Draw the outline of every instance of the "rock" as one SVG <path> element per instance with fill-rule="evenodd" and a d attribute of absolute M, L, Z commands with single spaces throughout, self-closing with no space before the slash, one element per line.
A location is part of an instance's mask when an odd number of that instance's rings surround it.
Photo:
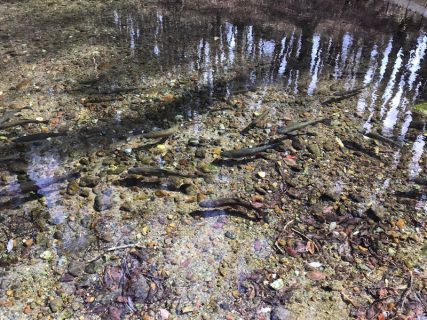
<path fill-rule="evenodd" d="M 230 231 L 226 231 L 224 235 L 226 236 L 224 237 L 226 237 L 233 240 L 236 239 L 236 234 L 234 232 Z"/>
<path fill-rule="evenodd" d="M 135 302 L 139 302 L 140 303 L 144 302 L 147 298 L 150 290 L 150 286 L 145 278 L 142 274 L 134 274 L 130 280 L 128 290 L 127 288 L 126 294 L 132 296 L 135 300 Z"/>
<path fill-rule="evenodd" d="M 290 320 L 291 318 L 291 312 L 283 307 L 281 306 L 275 306 L 271 312 L 270 316 L 270 320 Z"/>
<path fill-rule="evenodd" d="M 60 297 L 56 297 L 58 298 L 54 298 L 51 302 L 50 300 L 49 306 L 52 312 L 56 313 L 57 312 L 61 311 L 63 306 L 63 302 L 61 298 Z"/>
<path fill-rule="evenodd" d="M 307 278 L 308 278 L 313 281 L 319 281 L 324 280 L 326 279 L 326 275 L 322 272 L 318 271 L 311 271 L 307 273 Z"/>
<path fill-rule="evenodd" d="M 260 178 L 265 178 L 266 176 L 266 172 L 261 171 L 257 173 Z"/>
<path fill-rule="evenodd" d="M 367 216 L 377 222 L 381 221 L 385 218 L 387 214 L 385 208 L 381 206 L 377 205 L 372 205 L 367 211 Z"/>
<path fill-rule="evenodd" d="M 81 263 L 76 261 L 72 261 L 68 266 L 68 272 L 75 277 L 78 277 L 82 275 L 84 271 L 84 265 Z"/>
<path fill-rule="evenodd" d="M 63 239 L 63 233 L 60 231 L 58 230 L 54 232 L 53 237 L 54 239 L 61 240 Z"/>
<path fill-rule="evenodd" d="M 197 158 L 201 158 L 202 159 L 206 158 L 206 149 L 202 148 L 198 148 L 195 153 L 195 155 Z"/>
<path fill-rule="evenodd" d="M 11 161 L 8 166 L 9 170 L 15 173 L 20 174 L 25 174 L 27 173 L 28 165 L 27 163 L 20 161 Z"/>
<path fill-rule="evenodd" d="M 189 305 L 188 306 L 184 306 L 181 310 L 182 314 L 192 313 L 194 310 L 193 306 Z"/>
<path fill-rule="evenodd" d="M 320 158 L 321 156 L 321 151 L 318 145 L 316 144 L 309 144 L 308 147 L 307 146 L 309 152 L 313 154 L 316 158 Z"/>
<path fill-rule="evenodd" d="M 89 197 L 90 193 L 90 189 L 88 188 L 82 188 L 80 191 L 80 196 L 85 197 L 85 198 Z"/>
<path fill-rule="evenodd" d="M 165 320 L 169 319 L 170 315 L 170 314 L 166 309 L 160 308 L 159 311 L 160 318 L 161 320 Z"/>
<path fill-rule="evenodd" d="M 88 263 L 84 270 L 86 273 L 91 274 L 95 274 L 102 269 L 102 260 L 98 260 Z"/>
<path fill-rule="evenodd" d="M 99 179 L 98 177 L 90 176 L 86 176 L 81 178 L 79 183 L 80 187 L 87 187 L 92 188 L 99 184 Z"/>
<path fill-rule="evenodd" d="M 275 290 L 277 291 L 283 288 L 284 287 L 284 283 L 283 279 L 280 278 L 276 280 L 271 283 L 270 282 L 270 287 Z"/>
<path fill-rule="evenodd" d="M 197 189 L 195 185 L 190 183 L 185 183 L 179 187 L 180 191 L 181 191 L 187 195 L 191 195 L 196 196 L 197 194 Z"/>
<path fill-rule="evenodd" d="M 54 255 L 51 250 L 47 250 L 43 252 L 40 256 L 40 258 L 44 260 L 49 261 L 53 259 Z"/>
<path fill-rule="evenodd" d="M 199 139 L 195 138 L 190 138 L 188 142 L 188 145 L 191 146 L 195 147 L 199 145 L 200 143 Z"/>
<path fill-rule="evenodd" d="M 339 200 L 341 195 L 341 191 L 336 188 L 331 188 L 323 192 L 322 196 L 324 199 L 328 199 L 333 201 L 337 201 Z"/>
<path fill-rule="evenodd" d="M 100 192 L 96 195 L 94 203 L 94 209 L 97 211 L 104 211 L 110 209 L 112 206 L 111 195 L 112 197 L 112 190 L 107 190 L 103 192 Z"/>
<path fill-rule="evenodd" d="M 76 195 L 79 190 L 79 185 L 77 181 L 75 180 L 74 180 L 70 182 L 69 183 L 67 187 L 67 194 L 72 195 Z"/>
<path fill-rule="evenodd" d="M 304 147 L 304 140 L 299 137 L 294 137 L 292 140 L 292 145 L 296 150 L 300 150 L 304 149 L 305 145 Z"/>

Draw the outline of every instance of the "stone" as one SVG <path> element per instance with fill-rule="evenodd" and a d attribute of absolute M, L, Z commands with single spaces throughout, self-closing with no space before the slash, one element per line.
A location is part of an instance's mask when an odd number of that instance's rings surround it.
<path fill-rule="evenodd" d="M 299 137 L 294 137 L 292 140 L 292 145 L 296 150 L 300 150 L 304 149 L 304 143 L 303 139 L 302 139 Z"/>
<path fill-rule="evenodd" d="M 234 232 L 230 231 L 226 231 L 224 235 L 226 235 L 224 236 L 232 240 L 236 239 L 236 234 Z"/>
<path fill-rule="evenodd" d="M 192 313 L 194 310 L 193 306 L 189 305 L 188 306 L 184 306 L 181 310 L 182 314 Z"/>
<path fill-rule="evenodd" d="M 83 274 L 84 270 L 84 265 L 81 263 L 76 261 L 72 261 L 68 266 L 68 271 L 72 276 L 77 277 L 78 277 Z"/>
<path fill-rule="evenodd" d="M 270 282 L 270 287 L 275 290 L 277 291 L 283 288 L 284 287 L 284 283 L 283 279 L 280 278 L 276 280 L 271 283 Z"/>
<path fill-rule="evenodd" d="M 159 311 L 160 318 L 161 320 L 165 320 L 169 319 L 170 315 L 169 311 L 165 310 L 167 309 L 160 308 Z"/>
<path fill-rule="evenodd" d="M 316 144 L 309 144 L 307 148 L 309 152 L 313 154 L 316 158 L 320 158 L 321 156 L 321 151 L 318 145 Z"/>
<path fill-rule="evenodd" d="M 291 312 L 283 307 L 284 306 L 277 306 L 272 309 L 270 316 L 270 320 L 290 320 L 291 318 Z"/>
<path fill-rule="evenodd" d="M 54 256 L 52 252 L 53 251 L 47 250 L 43 252 L 40 256 L 41 259 L 48 261 L 52 260 Z"/>
<path fill-rule="evenodd" d="M 150 291 L 150 287 L 147 281 L 143 275 L 141 274 L 137 274 L 132 277 L 127 291 L 126 294 L 132 296 L 135 300 L 135 302 L 143 302 L 147 299 L 149 291 Z"/>
<path fill-rule="evenodd" d="M 206 158 L 206 149 L 202 148 L 198 148 L 195 153 L 195 157 L 202 159 Z"/>
<path fill-rule="evenodd" d="M 90 176 L 86 176 L 81 178 L 79 183 L 80 187 L 87 187 L 92 188 L 96 186 L 99 182 L 99 181 L 98 177 Z"/>
<path fill-rule="evenodd" d="M 57 312 L 61 311 L 63 306 L 63 302 L 61 298 L 60 297 L 56 297 L 58 298 L 54 298 L 51 302 L 50 300 L 49 306 L 52 312 L 56 313 Z"/>
<path fill-rule="evenodd" d="M 67 187 L 67 194 L 70 195 L 76 195 L 79 190 L 79 185 L 77 181 L 75 180 L 74 180 L 70 182 L 69 183 Z"/>
<path fill-rule="evenodd" d="M 95 210 L 100 212 L 103 211 L 110 209 L 112 206 L 111 195 L 112 197 L 112 192 L 111 190 L 107 190 L 103 192 L 100 192 L 96 195 L 94 203 L 94 208 Z"/>

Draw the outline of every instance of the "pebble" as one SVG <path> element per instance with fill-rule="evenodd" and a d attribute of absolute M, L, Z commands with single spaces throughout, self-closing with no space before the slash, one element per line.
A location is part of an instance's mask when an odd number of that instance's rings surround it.
<path fill-rule="evenodd" d="M 53 254 L 51 251 L 47 250 L 43 252 L 40 256 L 41 259 L 48 261 L 52 260 L 54 255 Z"/>
<path fill-rule="evenodd" d="M 182 314 L 192 313 L 194 310 L 193 306 L 189 305 L 184 307 L 181 309 Z"/>
<path fill-rule="evenodd" d="M 307 278 L 308 278 L 313 281 L 320 281 L 326 279 L 326 275 L 322 272 L 318 271 L 311 271 L 307 273 Z"/>
<path fill-rule="evenodd" d="M 111 208 L 112 207 L 111 200 L 111 192 L 106 192 L 102 193 L 98 193 L 96 197 L 95 198 L 94 205 L 94 209 L 99 212 L 107 210 Z"/>
<path fill-rule="evenodd" d="M 58 297 L 50 301 L 49 306 L 52 312 L 56 313 L 57 312 L 62 310 L 63 302 L 61 298 Z"/>
<path fill-rule="evenodd" d="M 289 320 L 291 319 L 291 315 L 290 311 L 281 306 L 277 306 L 275 307 L 274 307 L 270 315 L 270 320 Z"/>
<path fill-rule="evenodd" d="M 257 173 L 260 178 L 265 178 L 266 176 L 266 172 L 261 171 Z"/>
<path fill-rule="evenodd" d="M 226 235 L 224 236 L 232 240 L 236 239 L 236 234 L 234 232 L 230 231 L 226 231 L 224 235 Z"/>
<path fill-rule="evenodd" d="M 68 271 L 72 276 L 77 277 L 78 277 L 83 274 L 84 270 L 84 264 L 76 261 L 72 261 L 68 266 Z"/>
<path fill-rule="evenodd" d="M 70 182 L 67 187 L 67 194 L 70 195 L 76 195 L 79 190 L 79 185 L 77 181 L 75 180 L 74 180 Z"/>
<path fill-rule="evenodd" d="M 196 138 L 190 138 L 188 142 L 189 147 L 190 146 L 194 146 L 195 147 L 199 145 L 200 143 L 200 141 Z"/>
<path fill-rule="evenodd" d="M 161 320 L 165 320 L 169 319 L 170 315 L 170 314 L 166 309 L 160 308 L 159 311 L 159 313 Z"/>
<path fill-rule="evenodd" d="M 309 144 L 307 148 L 308 148 L 309 152 L 313 154 L 316 158 L 320 158 L 321 156 L 321 151 L 318 145 L 316 144 Z"/>
<path fill-rule="evenodd" d="M 284 283 L 283 279 L 280 278 L 276 280 L 271 283 L 270 282 L 270 287 L 275 290 L 277 291 L 283 288 L 284 287 Z"/>

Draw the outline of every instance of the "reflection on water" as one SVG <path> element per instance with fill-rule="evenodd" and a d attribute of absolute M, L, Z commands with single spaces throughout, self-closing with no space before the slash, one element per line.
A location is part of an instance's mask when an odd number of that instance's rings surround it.
<path fill-rule="evenodd" d="M 421 135 L 418 135 L 416 140 L 414 144 L 413 143 L 412 152 L 413 156 L 409 165 L 409 176 L 412 178 L 417 177 L 421 170 L 420 164 L 420 160 L 422 156 L 424 151 L 425 141 L 425 137 L 423 134 L 419 134 Z"/>
<path fill-rule="evenodd" d="M 274 31 L 252 21 L 245 23 L 218 14 L 197 23 L 197 29 L 180 16 L 158 7 L 139 12 L 117 8 L 111 14 L 110 23 L 125 42 L 130 56 L 154 69 L 141 68 L 141 79 L 149 76 L 148 72 L 168 70 L 198 74 L 198 89 L 207 91 L 210 101 L 222 96 L 228 99 L 233 93 L 254 88 L 260 89 L 248 109 L 254 111 L 261 110 L 269 83 L 279 85 L 290 93 L 304 95 L 327 94 L 331 83 L 335 83 L 338 90 L 349 90 L 364 86 L 352 107 L 362 119 L 360 125 L 366 132 L 379 131 L 384 135 L 412 145 L 411 158 L 408 171 L 409 177 L 415 177 L 422 169 L 420 163 L 424 152 L 425 138 L 421 133 L 414 142 L 408 141 L 408 132 L 414 117 L 411 111 L 411 105 L 423 92 L 423 71 L 427 42 L 427 36 L 422 30 L 415 34 L 407 34 L 403 38 L 400 29 L 394 33 L 366 34 L 356 28 L 332 29 L 309 23 L 284 22 L 281 31 Z M 202 102 L 194 98 L 195 110 L 186 109 L 196 124 L 194 130 L 198 133 L 202 133 L 204 124 L 198 120 L 197 106 Z M 393 168 L 404 158 L 401 150 L 395 150 Z M 379 183 L 378 192 L 383 192 L 390 183 L 391 176 Z M 219 175 L 219 183 L 228 183 L 228 177 Z M 122 114 L 117 110 L 115 122 L 120 123 Z M 158 165 L 163 165 L 163 159 L 159 156 Z"/>
<path fill-rule="evenodd" d="M 57 177 L 63 175 L 63 167 L 58 153 L 53 150 L 43 155 L 38 148 L 32 148 L 29 154 L 30 159 L 28 167 L 28 176 L 39 188 L 38 193 L 45 197 L 45 204 L 49 212 L 51 221 L 55 224 L 63 223 L 69 214 L 67 208 L 60 203 L 61 198 L 60 191 L 55 183 Z"/>

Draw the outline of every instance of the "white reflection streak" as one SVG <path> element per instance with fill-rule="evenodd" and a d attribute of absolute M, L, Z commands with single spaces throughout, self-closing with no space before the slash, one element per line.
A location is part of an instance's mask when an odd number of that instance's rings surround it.
<path fill-rule="evenodd" d="M 56 204 L 60 198 L 59 192 L 56 187 L 52 184 L 55 179 L 55 175 L 59 174 L 61 170 L 60 159 L 58 154 L 53 151 L 46 155 L 41 155 L 37 149 L 33 148 L 31 151 L 31 159 L 28 168 L 28 177 L 41 189 L 37 192 L 45 197 L 46 201 L 46 205 L 49 211 L 51 219 L 56 223 L 60 223 L 64 221 L 67 215 L 65 206 Z"/>
<path fill-rule="evenodd" d="M 120 29 L 121 29 L 121 26 L 120 17 L 117 11 L 115 9 L 113 12 L 115 25 Z"/>
<path fill-rule="evenodd" d="M 353 42 L 353 36 L 351 35 L 347 32 L 348 33 L 345 33 L 343 37 L 342 48 L 341 53 L 337 55 L 335 67 L 334 78 L 336 80 L 341 77 L 343 70 L 344 67 L 347 60 L 348 52 Z"/>
<path fill-rule="evenodd" d="M 409 126 L 412 121 L 412 112 L 408 110 L 405 115 L 405 119 L 401 129 L 401 134 L 400 132 L 399 139 L 400 141 L 404 141 L 407 133 L 409 129 Z"/>
<path fill-rule="evenodd" d="M 315 90 L 317 85 L 319 68 L 320 68 L 321 58 L 320 39 L 320 35 L 318 34 L 314 34 L 313 37 L 313 44 L 311 56 L 310 71 L 311 77 L 311 81 L 308 88 L 307 94 L 310 96 L 314 93 Z"/>
<path fill-rule="evenodd" d="M 381 61 L 381 65 L 379 73 L 379 77 L 375 84 L 371 94 L 371 101 L 370 105 L 368 109 L 370 113 L 369 117 L 368 118 L 363 127 L 366 132 L 370 132 L 371 130 L 371 121 L 373 116 L 375 112 L 375 105 L 378 98 L 378 90 L 379 86 L 382 81 L 388 64 L 389 58 L 392 48 L 393 39 L 392 37 L 389 41 L 387 46 L 383 54 L 383 57 Z"/>
<path fill-rule="evenodd" d="M 299 74 L 299 70 L 296 70 L 296 73 L 294 85 L 294 93 L 295 95 L 298 94 L 298 86 Z"/>
<path fill-rule="evenodd" d="M 313 45 L 311 54 L 310 73 L 311 74 L 313 74 L 314 69 L 316 65 L 316 59 L 318 54 L 320 43 L 320 36 L 319 34 L 315 34 L 314 36 L 313 34 Z"/>
<path fill-rule="evenodd" d="M 413 155 L 411 161 L 409 165 L 409 176 L 410 178 L 414 178 L 418 176 L 418 175 L 422 170 L 419 163 L 424 151 L 425 141 L 425 137 L 423 134 L 419 134 L 421 135 L 418 135 L 416 140 L 413 145 L 412 149 L 412 153 Z"/>
<path fill-rule="evenodd" d="M 402 48 L 400 48 L 397 54 L 396 60 L 393 69 L 392 73 L 385 89 L 382 97 L 383 101 L 381 108 L 380 115 L 381 119 L 384 115 L 385 111 L 385 107 L 391 98 L 393 93 L 393 89 L 395 85 L 396 77 L 402 65 Z"/>
<path fill-rule="evenodd" d="M 415 82 L 417 75 L 417 73 L 421 66 L 421 61 L 423 60 L 427 46 L 427 34 L 423 34 L 418 37 L 417 41 L 417 45 L 415 50 L 411 50 L 410 57 L 410 58 L 407 65 L 407 69 L 410 73 L 408 80 L 408 84 L 409 90 L 412 90 L 413 86 L 414 81 Z"/>
<path fill-rule="evenodd" d="M 227 23 L 225 24 L 226 28 L 226 34 L 228 47 L 229 51 L 229 55 L 228 58 L 229 60 L 229 64 L 231 67 L 234 63 L 235 53 L 234 54 L 236 44 L 235 39 L 237 32 L 237 31 L 234 25 L 230 23 Z"/>
<path fill-rule="evenodd" d="M 365 75 L 363 83 L 365 87 L 366 86 L 372 82 L 376 67 L 377 66 L 376 59 L 378 53 L 377 49 L 377 45 L 374 45 L 372 50 L 371 52 L 370 61 L 370 65 Z M 357 106 L 357 111 L 362 114 L 365 110 L 366 106 L 366 99 L 368 98 L 369 92 L 369 88 L 365 88 L 359 98 Z"/>
<path fill-rule="evenodd" d="M 248 56 L 252 53 L 253 49 L 253 26 L 248 26 L 246 35 L 247 43 L 246 52 Z"/>
<path fill-rule="evenodd" d="M 382 131 L 384 135 L 389 136 L 395 125 L 396 124 L 399 111 L 398 108 L 401 103 L 405 82 L 402 75 L 402 77 L 399 84 L 399 88 L 392 100 L 391 99 L 390 106 L 391 106 L 383 122 L 383 129 Z"/>
<path fill-rule="evenodd" d="M 297 46 L 297 48 L 295 56 L 297 58 L 299 58 L 301 50 L 302 44 L 302 35 L 301 33 L 298 39 Z"/>
<path fill-rule="evenodd" d="M 281 76 L 285 73 L 287 64 L 287 55 L 285 54 L 286 44 L 286 37 L 284 37 L 281 42 L 281 49 L 280 56 L 282 57 L 281 60 L 278 72 L 278 75 Z"/>

